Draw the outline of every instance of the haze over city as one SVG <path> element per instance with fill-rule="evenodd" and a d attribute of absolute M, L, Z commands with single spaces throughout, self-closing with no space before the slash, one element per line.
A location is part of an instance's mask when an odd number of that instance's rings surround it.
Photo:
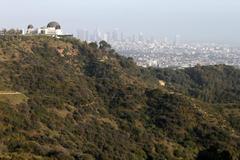
<path fill-rule="evenodd" d="M 173 38 L 177 34 L 181 35 L 181 38 L 186 41 L 200 41 L 226 43 L 232 45 L 240 46 L 240 42 L 239 38 L 240 34 L 239 30 L 240 26 L 240 23 L 237 18 L 240 13 L 240 2 L 236 0 L 170 0 L 166 1 L 162 0 L 104 0 L 100 1 L 96 0 L 66 0 L 62 1 L 52 0 L 33 1 L 29 0 L 18 1 L 14 0 L 9 0 L 1 2 L 1 6 L 11 6 L 11 8 L 7 7 L 1 7 L 0 16 L 1 25 L 0 28 L 26 28 L 27 24 L 32 24 L 36 26 L 41 26 L 52 20 L 55 20 L 61 23 L 65 31 L 67 32 L 76 34 L 78 29 L 86 29 L 93 30 L 97 27 L 105 31 L 109 31 L 116 27 L 127 34 L 136 34 L 142 31 L 146 36 L 167 37 Z"/>

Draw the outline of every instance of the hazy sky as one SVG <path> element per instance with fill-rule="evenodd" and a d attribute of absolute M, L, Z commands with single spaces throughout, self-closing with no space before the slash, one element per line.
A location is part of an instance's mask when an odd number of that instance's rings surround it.
<path fill-rule="evenodd" d="M 240 0 L 0 0 L 1 4 L 0 15 L 0 28 L 6 27 L 21 28 L 25 28 L 30 23 L 37 27 L 45 25 L 52 20 L 58 21 L 62 26 L 65 31 L 75 33 L 77 29 L 84 28 L 92 30 L 97 27 L 103 30 L 110 30 L 117 27 L 124 32 L 129 33 L 135 33 L 142 32 L 147 35 L 154 35 L 157 37 L 162 37 L 167 36 L 170 38 L 177 34 L 181 35 L 182 39 L 198 41 L 214 41 L 240 45 Z"/>

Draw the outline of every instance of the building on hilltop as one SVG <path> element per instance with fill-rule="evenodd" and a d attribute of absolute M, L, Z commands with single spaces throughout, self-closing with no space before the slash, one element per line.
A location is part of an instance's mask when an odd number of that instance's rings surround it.
<path fill-rule="evenodd" d="M 34 28 L 34 26 L 30 24 L 29 26 L 28 24 L 27 30 L 25 34 L 26 35 L 46 35 L 59 38 L 62 37 L 73 37 L 73 35 L 65 34 L 63 34 L 63 32 L 59 23 L 54 21 L 47 23 L 47 26 L 42 27 L 38 28 Z"/>
<path fill-rule="evenodd" d="M 29 24 L 27 28 L 26 34 L 37 34 L 37 30 L 34 30 L 34 26 L 30 24 Z"/>

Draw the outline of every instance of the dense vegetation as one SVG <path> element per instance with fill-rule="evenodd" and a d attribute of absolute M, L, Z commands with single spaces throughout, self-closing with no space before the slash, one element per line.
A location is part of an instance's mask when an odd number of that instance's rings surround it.
<path fill-rule="evenodd" d="M 22 95 L 0 95 L 0 159 L 38 159 L 91 160 L 96 159 L 101 160 L 114 159 L 149 160 L 153 159 L 160 160 L 168 159 L 173 160 L 183 159 L 188 160 L 236 159 L 240 159 L 240 99 L 240 82 L 239 78 L 240 70 L 224 65 L 204 67 L 199 66 L 183 70 L 163 69 L 146 69 L 136 66 L 132 59 L 120 56 L 104 41 L 99 44 L 82 42 L 74 39 L 56 39 L 48 37 L 40 37 L 2 36 L 0 40 L 0 93 L 4 91 L 20 92 Z M 159 80 L 166 81 L 166 86 L 160 86 Z"/>
<path fill-rule="evenodd" d="M 222 65 L 218 65 L 216 66 L 196 66 L 196 67 L 179 70 L 167 69 L 157 69 L 153 71 L 157 74 L 157 78 L 162 79 L 166 81 L 178 91 L 183 91 L 183 93 L 193 97 L 198 98 L 206 102 L 217 103 L 240 103 L 240 70 L 230 66 Z"/>

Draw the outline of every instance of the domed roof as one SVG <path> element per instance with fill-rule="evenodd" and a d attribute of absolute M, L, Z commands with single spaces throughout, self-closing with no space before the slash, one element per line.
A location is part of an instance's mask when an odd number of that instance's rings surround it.
<path fill-rule="evenodd" d="M 50 28 L 61 29 L 61 27 L 58 22 L 53 21 L 49 23 L 48 23 L 47 27 Z"/>
<path fill-rule="evenodd" d="M 31 24 L 29 24 L 27 28 L 28 29 L 33 29 L 35 27 Z"/>

